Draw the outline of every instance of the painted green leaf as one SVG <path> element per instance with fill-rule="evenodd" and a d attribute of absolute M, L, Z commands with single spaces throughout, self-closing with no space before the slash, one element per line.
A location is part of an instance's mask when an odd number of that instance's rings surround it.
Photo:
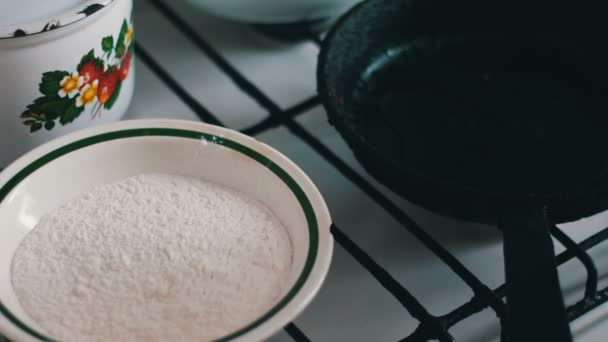
<path fill-rule="evenodd" d="M 122 81 L 118 81 L 116 88 L 113 94 L 112 95 L 104 105 L 104 108 L 110 110 L 113 106 L 117 100 L 121 91 Z"/>
<path fill-rule="evenodd" d="M 60 120 L 59 120 L 62 125 L 65 125 L 72 122 L 81 115 L 81 114 L 84 110 L 84 106 L 78 107 L 76 106 L 76 102 L 73 98 L 70 104 L 63 113 L 60 117 Z"/>
<path fill-rule="evenodd" d="M 114 45 L 113 37 L 111 36 L 107 36 L 102 39 L 102 48 L 104 52 L 108 53 L 113 49 Z"/>
<path fill-rule="evenodd" d="M 20 116 L 20 118 L 26 119 L 27 118 L 31 118 L 35 119 L 39 121 L 43 121 L 46 120 L 46 116 L 47 115 L 43 114 L 32 112 L 29 110 L 25 110 Z"/>
<path fill-rule="evenodd" d="M 46 95 L 48 96 L 41 97 L 37 99 L 31 104 L 26 108 L 30 112 L 30 116 L 40 120 L 54 120 L 62 115 L 75 100 L 68 97 L 61 98 L 57 95 Z"/>
<path fill-rule="evenodd" d="M 45 129 L 49 131 L 53 129 L 55 126 L 55 121 L 46 121 L 44 125 Z"/>
<path fill-rule="evenodd" d="M 94 58 L 95 68 L 97 69 L 104 70 L 104 66 L 105 66 L 104 60 L 103 60 L 99 58 Z"/>
<path fill-rule="evenodd" d="M 30 132 L 33 133 L 42 129 L 43 125 L 41 123 L 37 122 L 30 126 Z"/>
<path fill-rule="evenodd" d="M 32 104 L 28 106 L 28 110 L 22 114 L 22 118 L 33 118 L 23 121 L 25 125 L 30 126 L 32 133 L 39 130 L 43 127 L 49 130 L 53 129 L 57 123 L 53 122 L 59 117 L 59 122 L 63 125 L 73 122 L 84 111 L 84 107 L 77 107 L 75 98 L 55 96 L 47 96 L 38 98 Z"/>
<path fill-rule="evenodd" d="M 125 54 L 126 50 L 125 41 L 125 37 L 128 30 L 128 24 L 125 18 L 122 25 L 121 30 L 118 36 L 115 49 L 116 57 L 120 58 Z"/>
<path fill-rule="evenodd" d="M 61 87 L 60 83 L 64 77 L 69 75 L 69 73 L 65 71 L 50 71 L 52 72 L 47 72 L 43 74 L 42 79 L 39 85 L 39 89 L 42 94 L 47 95 L 57 95 Z"/>
<path fill-rule="evenodd" d="M 79 73 L 84 65 L 85 64 L 90 61 L 96 59 L 94 54 L 94 50 L 92 48 L 81 60 L 77 67 Z"/>

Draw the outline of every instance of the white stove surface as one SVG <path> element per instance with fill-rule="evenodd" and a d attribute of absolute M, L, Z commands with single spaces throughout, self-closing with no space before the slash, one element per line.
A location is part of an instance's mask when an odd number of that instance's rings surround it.
<path fill-rule="evenodd" d="M 327 202 L 335 223 L 341 229 L 418 298 L 431 314 L 442 315 L 471 299 L 472 291 L 444 264 L 413 237 L 383 209 L 300 139 L 284 128 L 275 128 L 256 137 L 280 150 L 302 167 L 319 187 Z M 344 250 L 337 245 L 335 256 L 327 282 L 311 306 L 294 322 L 312 341 L 397 341 L 411 334 L 418 324 L 396 300 Z M 243 74 L 284 110 L 316 94 L 315 68 L 319 49 L 313 42 L 283 43 L 267 38 L 248 26 L 211 17 L 181 1 L 170 1 L 170 7 L 176 12 Z M 230 128 L 242 129 L 256 123 L 267 116 L 267 112 L 236 87 L 226 75 L 191 41 L 146 0 L 136 1 L 135 16 L 138 42 L 191 94 Z M 349 165 L 366 178 L 412 217 L 492 289 L 504 282 L 501 236 L 495 227 L 476 225 L 443 218 L 404 201 L 376 182 L 366 174 L 334 128 L 329 125 L 322 105 L 299 116 L 297 121 Z M 140 61 L 137 66 L 137 80 L 135 97 L 128 118 L 167 117 L 198 120 L 196 115 Z M 499 324 L 493 311 L 487 309 L 456 325 L 450 331 L 458 341 L 499 341 Z M 604 305 L 574 322 L 572 328 L 577 341 L 605 341 L 608 334 L 608 305 Z M 586 273 L 578 261 L 572 260 L 560 268 L 560 274 L 568 305 L 578 301 L 582 295 Z M 608 213 L 562 228 L 578 242 L 608 225 Z M 590 250 L 600 273 L 600 288 L 608 284 L 608 242 Z M 293 341 L 286 333 L 282 332 L 270 341 Z M 563 250 L 556 241 L 557 251 Z"/>

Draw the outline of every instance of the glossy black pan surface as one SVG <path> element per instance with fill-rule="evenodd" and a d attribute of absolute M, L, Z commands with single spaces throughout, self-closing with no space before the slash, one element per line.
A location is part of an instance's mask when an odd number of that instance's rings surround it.
<path fill-rule="evenodd" d="M 511 341 L 571 341 L 548 228 L 555 222 L 575 220 L 608 209 L 608 145 L 604 138 L 608 129 L 607 79 L 604 13 L 601 4 L 590 1 L 538 1 L 368 0 L 345 15 L 326 37 L 319 60 L 318 73 L 319 90 L 331 122 L 340 132 L 366 169 L 381 182 L 410 200 L 440 213 L 478 222 L 495 223 L 503 230 L 507 292 L 507 338 Z"/>
<path fill-rule="evenodd" d="M 545 6 L 518 5 L 514 2 L 448 1 L 368 1 L 341 21 L 326 40 L 319 66 L 319 92 L 323 96 L 332 123 L 338 128 L 370 173 L 397 191 L 426 206 L 432 206 L 446 214 L 486 222 L 495 222 L 496 209 L 513 200 L 551 201 L 551 215 L 558 221 L 569 221 L 584 217 L 606 208 L 608 187 L 604 180 L 608 170 L 606 134 L 608 126 L 606 55 L 602 34 L 598 34 L 591 7 L 578 9 L 558 1 Z"/>

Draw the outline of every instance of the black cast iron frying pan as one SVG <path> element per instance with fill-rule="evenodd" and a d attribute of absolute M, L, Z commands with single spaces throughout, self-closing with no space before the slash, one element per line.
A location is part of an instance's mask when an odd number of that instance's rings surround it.
<path fill-rule="evenodd" d="M 601 8 L 594 8 L 592 1 L 566 2 L 561 1 L 520 3 L 462 0 L 368 0 L 354 8 L 339 21 L 325 39 L 319 60 L 318 73 L 319 90 L 330 119 L 370 174 L 411 201 L 443 214 L 473 221 L 498 224 L 504 235 L 505 272 L 507 280 L 507 336 L 510 341 L 571 341 L 557 274 L 549 224 L 576 220 L 608 209 L 608 158 L 606 136 L 608 129 L 606 53 L 603 47 Z"/>

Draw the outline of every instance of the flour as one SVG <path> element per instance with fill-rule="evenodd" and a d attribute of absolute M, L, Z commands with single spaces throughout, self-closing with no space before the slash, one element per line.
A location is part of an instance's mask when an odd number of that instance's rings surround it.
<path fill-rule="evenodd" d="M 47 215 L 20 245 L 12 263 L 12 282 L 18 298 L 25 311 L 51 337 L 65 341 L 204 341 L 216 339 L 245 326 L 268 311 L 286 293 L 292 260 L 292 245 L 286 230 L 272 213 L 260 203 L 228 189 L 192 178 L 158 174 L 146 174 L 96 188 Z"/>

